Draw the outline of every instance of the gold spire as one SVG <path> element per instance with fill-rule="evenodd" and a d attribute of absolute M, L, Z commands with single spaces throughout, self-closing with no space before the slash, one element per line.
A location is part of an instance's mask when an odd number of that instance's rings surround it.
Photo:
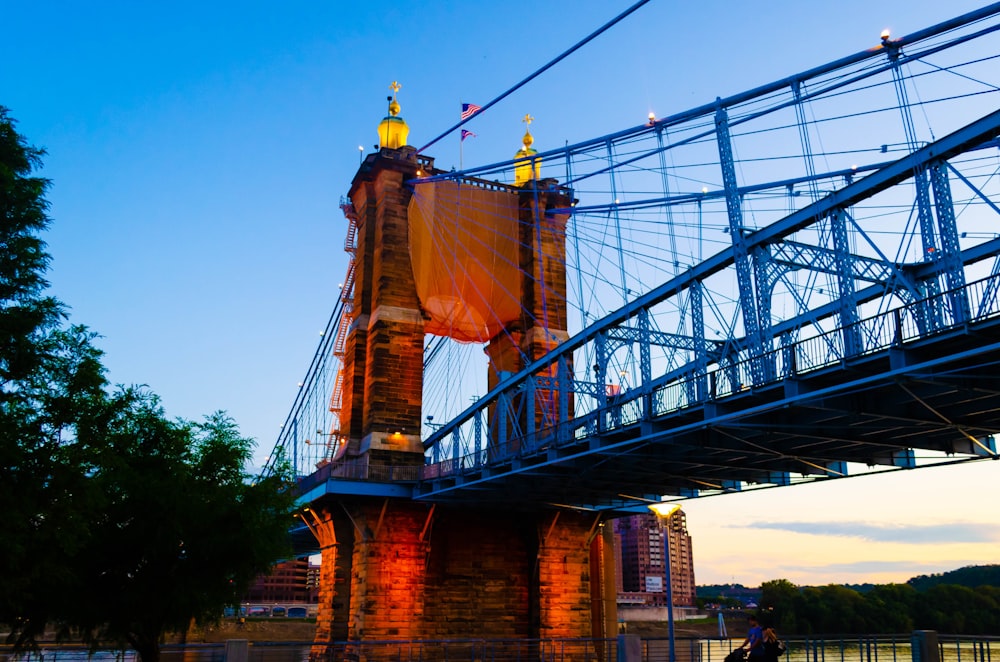
<path fill-rule="evenodd" d="M 522 120 L 526 125 L 526 132 L 522 140 L 524 149 L 526 150 L 530 149 L 534 141 L 533 137 L 530 133 L 530 125 L 534 118 L 530 114 L 526 114 Z"/>
<path fill-rule="evenodd" d="M 379 146 L 384 148 L 397 149 L 406 145 L 409 129 L 404 119 L 399 117 L 400 105 L 396 98 L 396 94 L 402 87 L 397 81 L 393 81 L 389 87 L 393 94 L 389 99 L 388 114 L 381 122 L 378 127 L 379 139 Z"/>
<path fill-rule="evenodd" d="M 398 82 L 394 81 L 389 86 L 393 93 L 391 101 L 389 105 L 389 114 L 393 117 L 397 116 L 400 110 L 400 106 L 396 98 L 396 93 L 401 89 L 401 85 Z"/>
<path fill-rule="evenodd" d="M 530 114 L 526 114 L 522 120 L 526 125 L 526 131 L 522 139 L 522 147 L 515 155 L 515 160 L 523 159 L 523 161 L 515 161 L 515 186 L 521 186 L 530 181 L 539 179 L 540 165 L 540 159 L 536 158 L 537 151 L 532 148 L 534 139 L 530 132 L 530 125 L 534 118 Z"/>

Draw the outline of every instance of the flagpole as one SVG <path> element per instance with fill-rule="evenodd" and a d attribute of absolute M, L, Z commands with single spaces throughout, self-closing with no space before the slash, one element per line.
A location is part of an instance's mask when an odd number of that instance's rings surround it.
<path fill-rule="evenodd" d="M 459 132 L 460 144 L 460 165 L 459 169 L 460 171 L 464 170 L 464 164 L 463 166 L 464 156 L 464 140 L 461 131 Z M 460 101 L 460 118 L 462 110 L 464 104 Z"/>

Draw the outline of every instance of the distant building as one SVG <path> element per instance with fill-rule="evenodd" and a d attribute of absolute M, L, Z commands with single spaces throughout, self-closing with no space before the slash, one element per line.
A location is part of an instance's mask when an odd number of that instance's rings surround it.
<path fill-rule="evenodd" d="M 616 578 L 618 582 L 618 602 L 624 605 L 665 607 L 667 603 L 664 537 L 668 541 L 672 598 L 675 606 L 691 606 L 695 604 L 695 581 L 691 538 L 686 529 L 686 515 L 680 509 L 668 519 L 665 530 L 656 514 L 650 513 L 639 514 L 614 520 L 614 529 L 616 548 Z"/>
<path fill-rule="evenodd" d="M 308 559 L 297 559 L 277 564 L 270 574 L 259 576 L 245 597 L 245 602 L 256 603 L 313 603 L 318 601 L 318 566 L 311 565 Z"/>
<path fill-rule="evenodd" d="M 309 603 L 319 603 L 319 597 L 320 576 L 321 564 L 314 564 L 310 562 L 308 566 L 306 578 L 306 584 L 309 594 Z"/>

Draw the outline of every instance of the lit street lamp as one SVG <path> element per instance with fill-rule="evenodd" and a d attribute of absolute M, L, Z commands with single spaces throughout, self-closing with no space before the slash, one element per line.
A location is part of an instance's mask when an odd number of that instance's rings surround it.
<path fill-rule="evenodd" d="M 670 533 L 669 524 L 670 518 L 681 508 L 680 504 L 660 502 L 647 506 L 656 515 L 661 523 L 663 534 L 665 573 L 668 613 L 668 645 L 669 655 L 668 662 L 676 662 L 676 657 L 674 635 L 671 562 L 669 537 Z"/>

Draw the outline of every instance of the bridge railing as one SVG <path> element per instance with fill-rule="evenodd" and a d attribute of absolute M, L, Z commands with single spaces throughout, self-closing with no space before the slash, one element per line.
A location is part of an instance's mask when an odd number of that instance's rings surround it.
<path fill-rule="evenodd" d="M 813 335 L 795 340 L 782 339 L 780 347 L 771 349 L 764 357 L 757 359 L 744 350 L 726 364 L 716 366 L 709 373 L 710 399 L 730 396 L 749 389 L 752 384 L 752 364 L 756 359 L 765 363 L 770 378 L 765 384 L 787 379 L 909 343 L 1000 315 L 1000 304 L 996 295 L 1000 277 L 994 275 L 969 284 L 964 287 L 873 315 L 852 325 L 821 331 L 814 327 L 803 328 L 800 333 Z M 686 377 L 664 385 L 656 390 L 654 416 L 668 414 L 696 403 L 690 399 L 692 377 Z M 952 303 L 956 300 L 967 301 L 972 314 L 957 315 Z M 845 338 L 855 336 L 855 352 L 848 352 Z M 935 310 L 947 312 L 931 326 L 931 314 Z"/>
<path fill-rule="evenodd" d="M 707 401 L 734 396 L 750 389 L 810 373 L 892 348 L 909 346 L 925 339 L 1000 315 L 1000 274 L 995 274 L 956 289 L 873 314 L 849 326 L 824 329 L 818 324 L 809 325 L 774 340 L 765 355 L 755 356 L 745 347 L 708 364 L 700 374 L 695 363 L 676 369 L 672 379 L 655 382 L 647 397 L 640 387 L 601 398 L 597 389 L 574 382 L 574 416 L 562 423 L 526 428 L 521 422 L 532 419 L 524 413 L 526 395 L 538 391 L 561 389 L 560 380 L 550 377 L 557 369 L 549 365 L 498 398 L 479 402 L 479 425 L 471 418 L 451 432 L 451 446 L 447 455 L 431 456 L 429 463 L 420 469 L 420 479 L 433 479 L 479 469 L 486 465 L 512 461 L 518 457 L 576 443 L 599 434 L 632 426 L 642 421 L 664 416 Z M 754 384 L 754 363 L 764 366 L 765 381 Z M 513 403 L 520 399 L 520 411 Z"/>
<path fill-rule="evenodd" d="M 912 633 L 848 635 L 828 634 L 782 637 L 787 649 L 785 654 L 779 658 L 783 662 L 875 662 L 894 661 L 930 662 L 925 656 L 927 646 L 936 652 L 938 662 L 989 662 L 1000 654 L 1000 637 L 981 635 L 947 635 L 929 631 L 917 631 Z M 726 657 L 743 640 L 717 639 L 689 639 L 677 637 L 674 642 L 677 660 L 705 662 L 723 662 Z M 642 637 L 643 660 L 668 660 L 669 639 L 665 637 Z"/>
<path fill-rule="evenodd" d="M 812 336 L 782 342 L 782 347 L 771 349 L 763 359 L 770 377 L 767 383 L 789 378 L 927 338 L 1000 315 L 1000 303 L 996 294 L 1000 281 L 1000 275 L 993 275 L 946 292 L 876 314 L 849 326 L 820 331 L 815 326 L 802 329 L 803 334 L 813 332 Z M 752 363 L 756 359 L 743 350 L 734 365 L 719 368 L 713 373 L 716 377 L 712 391 L 713 397 L 725 397 L 746 389 L 752 382 Z M 665 409 L 656 411 L 656 416 L 672 410 Z M 966 302 L 959 308 L 956 301 Z"/>
<path fill-rule="evenodd" d="M 1000 275 L 993 275 L 954 290 L 873 315 L 852 325 L 823 331 L 814 326 L 801 329 L 800 333 L 813 335 L 795 340 L 779 339 L 781 346 L 773 348 L 762 357 L 753 357 L 745 348 L 725 361 L 708 368 L 709 399 L 731 396 L 753 387 L 752 365 L 755 360 L 764 363 L 769 377 L 761 386 L 811 372 L 932 336 L 1000 315 L 1000 299 L 996 296 L 1000 283 Z M 654 391 L 652 416 L 668 414 L 698 403 L 691 395 L 697 391 L 692 387 L 697 378 L 692 367 L 688 375 L 657 387 Z M 627 426 L 643 418 L 642 401 L 638 393 L 629 393 L 621 400 L 608 405 L 613 411 L 604 414 L 607 427 Z M 958 299 L 967 301 L 971 314 L 957 315 L 950 303 Z M 931 326 L 930 312 L 934 310 L 943 310 L 949 313 Z M 844 339 L 853 334 L 857 338 L 855 351 L 849 352 Z"/>
<path fill-rule="evenodd" d="M 421 466 L 404 466 L 386 465 L 370 462 L 367 455 L 355 458 L 347 458 L 321 463 L 315 472 L 300 478 L 297 484 L 297 488 L 301 494 L 316 486 L 322 484 L 331 479 L 344 480 L 355 480 L 381 482 L 414 482 L 421 477 Z"/>

